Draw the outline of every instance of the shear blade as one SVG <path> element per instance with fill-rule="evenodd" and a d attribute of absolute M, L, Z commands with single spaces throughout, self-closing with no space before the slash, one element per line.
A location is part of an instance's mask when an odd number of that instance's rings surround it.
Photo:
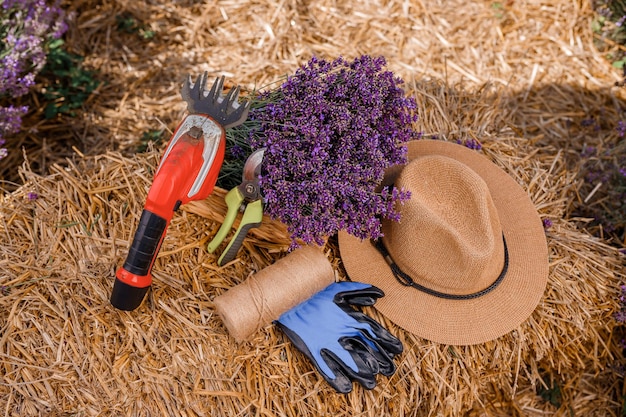
<path fill-rule="evenodd" d="M 186 78 L 181 89 L 181 96 L 187 103 L 189 112 L 193 114 L 207 114 L 217 122 L 225 129 L 236 126 L 244 122 L 247 118 L 249 111 L 250 103 L 249 99 L 240 104 L 238 100 L 240 90 L 239 86 L 233 87 L 226 96 L 222 94 L 225 76 L 218 77 L 214 82 L 210 90 L 207 91 L 206 86 L 209 73 L 205 72 L 197 77 L 195 84 L 192 80 L 191 75 Z"/>

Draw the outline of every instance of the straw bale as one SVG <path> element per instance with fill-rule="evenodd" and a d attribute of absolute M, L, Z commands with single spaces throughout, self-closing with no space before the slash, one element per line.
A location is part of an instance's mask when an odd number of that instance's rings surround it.
<path fill-rule="evenodd" d="M 55 136 L 73 138 L 76 152 L 69 160 L 49 162 L 45 153 L 31 155 L 20 172 L 24 185 L 0 197 L 0 408 L 5 415 L 254 416 L 457 416 L 620 415 L 624 360 L 619 343 L 622 331 L 612 317 L 619 307 L 619 286 L 624 280 L 623 255 L 578 227 L 568 216 L 580 185 L 576 180 L 577 156 L 583 144 L 606 140 L 574 126 L 589 114 L 603 119 L 603 132 L 614 128 L 623 111 L 623 90 L 613 86 L 621 77 L 593 46 L 590 3 L 583 0 L 461 1 L 232 1 L 196 2 L 80 0 L 67 3 L 77 14 L 66 43 L 106 79 L 80 118 L 69 121 L 62 130 L 43 121 L 27 134 L 51 143 Z M 221 268 L 205 247 L 224 217 L 223 189 L 205 201 L 183 206 L 173 219 L 154 267 L 154 285 L 142 307 L 132 313 L 113 310 L 108 302 L 114 273 L 127 254 L 160 154 L 159 149 L 133 155 L 138 138 L 148 130 L 161 129 L 169 135 L 185 111 L 177 89 L 185 73 L 222 75 L 250 90 L 291 72 L 312 55 L 353 57 L 363 53 L 386 56 L 390 68 L 407 81 L 407 90 L 417 99 L 420 117 L 415 130 L 450 141 L 479 140 L 485 153 L 527 189 L 542 218 L 554 222 L 547 234 L 550 253 L 550 280 L 545 295 L 531 318 L 512 333 L 489 343 L 467 347 L 438 345 L 404 332 L 371 308 L 365 310 L 403 340 L 405 351 L 397 360 L 398 370 L 392 378 L 380 378 L 374 391 L 356 388 L 348 395 L 336 395 L 280 332 L 268 325 L 250 342 L 235 344 L 215 313 L 212 299 L 285 254 L 287 243 L 284 226 L 266 219 L 263 227 L 252 231 L 237 260 Z M 150 41 L 117 29 L 116 16 L 128 13 L 157 33 Z M 342 279 L 344 275 L 334 238 L 324 249 Z M 540 395 L 558 392 L 553 404 Z M 34 169 L 39 166 L 50 167 L 46 175 Z M 28 200 L 29 191 L 39 194 L 38 200 Z"/>
<path fill-rule="evenodd" d="M 4 291 L 0 301 L 0 354 L 4 377 L 0 395 L 9 414 L 24 415 L 63 413 L 122 415 L 417 415 L 501 414 L 540 415 L 557 411 L 539 397 L 536 390 L 556 382 L 560 388 L 563 413 L 573 407 L 591 415 L 612 415 L 617 408 L 612 393 L 620 388 L 619 374 L 608 369 L 620 351 L 612 337 L 615 326 L 612 314 L 617 310 L 621 261 L 616 250 L 578 230 L 562 217 L 572 179 L 559 152 L 546 146 L 529 158 L 532 148 L 526 140 L 511 136 L 485 142 L 485 153 L 527 188 L 542 217 L 553 219 L 554 226 L 547 231 L 550 250 L 550 285 L 532 318 L 510 334 L 490 343 L 465 347 L 439 345 L 408 334 L 370 308 L 366 311 L 384 324 L 403 341 L 406 350 L 398 359 L 398 370 L 392 378 L 380 378 L 378 387 L 369 392 L 357 387 L 349 396 L 335 395 L 299 353 L 271 325 L 261 330 L 251 342 L 238 344 L 227 334 L 210 300 L 283 255 L 288 243 L 284 230 L 269 220 L 245 244 L 240 257 L 225 267 L 216 267 L 215 256 L 206 252 L 205 245 L 218 228 L 225 209 L 219 198 L 201 201 L 175 214 L 154 269 L 154 285 L 146 301 L 136 312 L 115 311 L 108 302 L 114 272 L 127 253 L 160 154 L 155 150 L 129 158 L 113 152 L 69 161 L 67 166 L 56 165 L 50 176 L 40 176 L 23 168 L 24 186 L 3 198 L 0 214 L 1 251 L 0 270 Z M 342 277 L 343 273 L 335 242 L 331 238 L 325 250 Z M 436 100 L 438 88 L 415 84 Z M 41 198 L 29 202 L 26 193 L 35 191 Z M 476 117 L 486 107 L 476 105 Z"/>

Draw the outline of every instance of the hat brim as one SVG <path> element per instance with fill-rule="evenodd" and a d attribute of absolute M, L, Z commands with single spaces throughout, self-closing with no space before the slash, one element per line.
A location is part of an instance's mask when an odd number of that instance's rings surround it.
<path fill-rule="evenodd" d="M 495 339 L 515 329 L 531 315 L 544 293 L 548 276 L 548 249 L 543 225 L 534 205 L 527 194 L 517 182 L 504 171 L 484 156 L 463 146 L 438 140 L 419 140 L 408 143 L 408 159 L 412 160 L 427 155 L 439 155 L 449 157 L 464 163 L 478 174 L 487 184 L 498 213 L 509 254 L 509 265 L 504 279 L 494 290 L 480 297 L 468 300 L 448 300 L 433 296 L 399 283 L 381 254 L 369 240 L 362 240 L 344 232 L 339 233 L 339 247 L 342 262 L 350 279 L 379 287 L 386 294 L 374 305 L 380 312 L 396 324 L 415 335 L 440 343 L 455 345 L 472 345 Z"/>

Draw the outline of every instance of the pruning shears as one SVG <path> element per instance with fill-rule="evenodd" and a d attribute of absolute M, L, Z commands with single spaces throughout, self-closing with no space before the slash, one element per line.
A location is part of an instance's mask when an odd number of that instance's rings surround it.
<path fill-rule="evenodd" d="M 208 251 L 212 253 L 219 247 L 231 229 L 239 211 L 243 213 L 239 226 L 218 261 L 219 267 L 233 260 L 239 250 L 246 235 L 251 228 L 259 227 L 262 222 L 263 214 L 263 205 L 259 182 L 259 177 L 265 148 L 261 148 L 251 153 L 244 165 L 241 184 L 231 189 L 225 196 L 225 201 L 228 208 L 225 218 L 217 233 L 207 247 Z"/>

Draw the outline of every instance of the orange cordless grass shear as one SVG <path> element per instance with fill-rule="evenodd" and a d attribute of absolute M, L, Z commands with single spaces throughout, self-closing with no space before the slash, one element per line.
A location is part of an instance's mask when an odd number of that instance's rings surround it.
<path fill-rule="evenodd" d="M 154 177 L 135 235 L 125 262 L 117 272 L 110 300 L 113 306 L 122 310 L 133 310 L 140 305 L 152 282 L 151 270 L 170 222 L 174 213 L 182 204 L 207 198 L 212 192 L 224 159 L 225 149 L 225 129 L 241 124 L 247 119 L 250 102 L 238 103 L 239 87 L 231 89 L 226 96 L 222 96 L 224 77 L 216 79 L 210 91 L 206 92 L 207 73 L 205 72 L 193 84 L 190 75 L 185 81 L 181 90 L 181 95 L 188 105 L 188 114 L 182 121 L 171 138 Z"/>

